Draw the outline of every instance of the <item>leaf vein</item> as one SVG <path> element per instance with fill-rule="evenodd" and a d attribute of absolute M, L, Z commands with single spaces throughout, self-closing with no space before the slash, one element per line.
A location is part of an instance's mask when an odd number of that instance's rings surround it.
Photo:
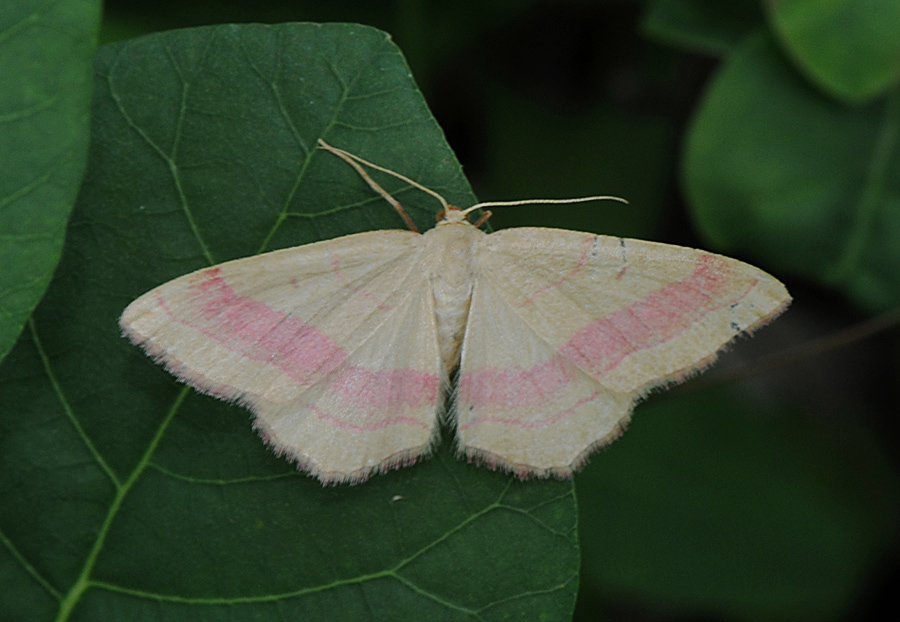
<path fill-rule="evenodd" d="M 18 562 L 25 570 L 30 575 L 49 593 L 58 600 L 61 600 L 61 593 L 53 587 L 37 570 L 17 548 L 2 530 L 0 530 L 0 540 Z"/>
<path fill-rule="evenodd" d="M 188 387 L 184 387 L 179 393 L 169 411 L 161 423 L 150 443 L 126 481 L 118 488 L 105 518 L 98 531 L 97 536 L 78 577 L 62 601 L 55 622 L 63 622 L 69 619 L 75 607 L 85 592 L 92 587 L 97 587 L 99 583 L 91 580 L 90 576 L 102 550 L 107 535 L 126 497 L 149 463 L 150 457 L 156 449 L 169 425 L 186 397 L 192 390 Z"/>

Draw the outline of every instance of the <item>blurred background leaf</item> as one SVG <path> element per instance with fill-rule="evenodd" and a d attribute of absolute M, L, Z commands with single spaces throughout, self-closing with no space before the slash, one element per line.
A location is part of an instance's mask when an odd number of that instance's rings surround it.
<path fill-rule="evenodd" d="M 833 350 L 831 334 L 897 306 L 896 218 L 897 214 L 896 83 L 889 57 L 896 34 L 875 26 L 870 43 L 863 40 L 867 26 L 891 9 L 876 2 L 762 2 L 752 0 L 490 0 L 476 3 L 370 0 L 221 0 L 213 5 L 162 0 L 152 5 L 134 0 L 108 0 L 101 38 L 110 41 L 178 27 L 228 22 L 345 21 L 369 24 L 389 32 L 406 55 L 420 87 L 481 200 L 602 193 L 622 194 L 632 204 L 495 210 L 494 226 L 543 225 L 642 237 L 727 252 L 770 271 L 788 284 L 796 303 L 778 322 L 732 348 L 706 379 L 725 368 L 746 379 L 713 392 L 689 382 L 681 395 L 662 394 L 637 410 L 631 430 L 576 477 L 583 572 L 575 618 L 581 620 L 883 619 L 896 610 L 897 554 L 898 330 Z M 225 452 L 241 465 L 267 454 L 246 430 L 245 419 L 192 396 L 173 430 L 195 430 L 164 456 Z M 320 233 L 335 236 L 344 230 L 396 224 L 356 218 L 347 211 Z M 35 505 L 25 512 L 36 520 L 65 515 L 66 503 Z M 445 581 L 456 578 L 464 552 L 454 549 L 446 558 Z M 448 180 L 428 170 L 447 171 L 442 159 L 416 169 L 432 184 Z M 533 552 L 524 552 L 519 563 L 537 570 L 545 565 Z M 847 31 L 831 35 L 837 22 L 824 4 L 842 12 Z M 396 144 L 382 154 L 391 162 L 403 164 L 403 148 Z M 249 241 L 230 251 L 228 243 L 212 255 L 257 251 Z M 359 196 L 351 175 L 337 173 L 349 196 Z M 467 467 L 441 459 L 425 463 L 421 469 Z M 242 195 L 265 213 L 267 196 Z M 374 480 L 358 491 L 403 476 L 403 471 Z M 490 474 L 478 471 L 471 483 L 493 481 Z M 58 319 L 44 326 L 63 333 L 66 323 Z M 152 374 L 147 393 L 166 377 Z M 347 537 L 346 547 L 358 546 L 362 536 Z M 421 206 L 415 218 L 424 220 L 431 205 Z M 141 417 L 126 417 L 128 427 L 141 425 Z M 79 226 L 87 232 L 110 226 L 95 224 Z M 801 346 L 800 357 L 779 355 Z M 140 174 L 114 183 L 142 182 Z M 389 594 L 379 586 L 366 596 Z M 69 541 L 46 545 L 65 550 Z M 110 328 L 98 319 L 95 332 Z"/>
<path fill-rule="evenodd" d="M 684 186 L 691 202 L 696 225 L 709 241 L 724 251 L 764 254 L 767 265 L 839 289 L 863 308 L 876 312 L 900 305 L 900 170 L 897 147 L 900 142 L 900 92 L 868 105 L 848 108 L 805 85 L 764 32 L 739 45 L 722 65 L 692 123 L 684 154 Z"/>
<path fill-rule="evenodd" d="M 0 362 L 13 346 L 25 323 L 47 288 L 61 252 L 67 219 L 74 203 L 87 158 L 92 55 L 100 16 L 100 0 L 64 0 L 57 2 L 42 0 L 16 0 L 0 5 Z"/>
<path fill-rule="evenodd" d="M 829 95 L 852 103 L 869 100 L 898 85 L 900 76 L 900 4 L 893 0 L 766 0 L 765 4 L 775 33 L 781 40 L 788 56 L 794 60 L 798 68 Z"/>
<path fill-rule="evenodd" d="M 740 43 L 743 38 L 763 25 L 765 17 L 759 0 L 734 0 L 728 1 L 706 0 L 656 0 L 647 3 L 648 8 L 643 20 L 643 29 L 651 36 L 685 48 L 716 55 L 724 54 Z"/>

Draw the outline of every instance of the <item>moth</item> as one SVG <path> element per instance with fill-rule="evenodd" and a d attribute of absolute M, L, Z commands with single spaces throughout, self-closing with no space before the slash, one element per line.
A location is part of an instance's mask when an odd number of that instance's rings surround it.
<path fill-rule="evenodd" d="M 722 346 L 778 316 L 791 301 L 785 286 L 767 273 L 740 261 L 690 248 L 552 228 L 514 228 L 487 234 L 467 219 L 473 210 L 505 203 L 481 203 L 461 210 L 409 178 L 320 141 L 319 148 L 346 161 L 403 216 L 410 229 L 371 231 L 231 261 L 177 278 L 141 296 L 126 308 L 119 322 L 125 335 L 184 382 L 202 392 L 249 407 L 264 441 L 325 484 L 363 481 L 372 474 L 411 463 L 428 454 L 438 442 L 442 413 L 455 431 L 459 453 L 479 463 L 527 477 L 569 477 L 593 450 L 620 436 L 637 400 L 658 386 L 675 383 L 710 364 Z M 389 173 L 436 197 L 443 206 L 437 226 L 420 234 L 399 203 L 370 177 L 364 167 Z M 451 407 L 442 412 L 449 391 Z"/>

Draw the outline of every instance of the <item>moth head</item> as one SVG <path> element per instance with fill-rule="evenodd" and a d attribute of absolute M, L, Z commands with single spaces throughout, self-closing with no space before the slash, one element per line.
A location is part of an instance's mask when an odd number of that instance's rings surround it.
<path fill-rule="evenodd" d="M 476 205 L 466 209 L 461 209 L 455 206 L 447 204 L 444 208 L 438 212 L 436 217 L 438 225 L 451 224 L 461 224 L 459 223 L 471 224 L 477 228 L 486 222 L 491 215 L 491 211 L 485 211 L 475 223 L 470 223 L 467 216 L 474 210 L 479 209 L 480 205 Z"/>

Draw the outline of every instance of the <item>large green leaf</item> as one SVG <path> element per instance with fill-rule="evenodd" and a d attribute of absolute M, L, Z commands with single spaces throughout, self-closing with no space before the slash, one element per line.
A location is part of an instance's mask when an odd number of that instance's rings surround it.
<path fill-rule="evenodd" d="M 49 284 L 61 252 L 67 219 L 74 203 L 87 158 L 92 53 L 99 20 L 100 4 L 97 0 L 6 0 L 0 7 L 0 361 L 6 355 Z"/>
<path fill-rule="evenodd" d="M 894 0 L 765 0 L 774 30 L 790 56 L 795 59 L 799 69 L 822 88 L 836 97 L 853 102 L 868 100 L 900 82 L 900 3 Z"/>
<path fill-rule="evenodd" d="M 186 390 L 117 334 L 116 317 L 132 298 L 163 281 L 211 263 L 270 249 L 376 228 L 403 226 L 397 215 L 340 160 L 313 147 L 319 137 L 406 174 L 464 205 L 474 200 L 459 167 L 413 83 L 401 55 L 384 33 L 358 25 L 225 26 L 165 33 L 101 49 L 97 59 L 92 148 L 87 177 L 69 229 L 66 250 L 54 282 L 25 334 L 0 370 L 0 504 L 0 581 L 0 618 L 28 620 L 207 620 L 510 619 L 565 620 L 572 615 L 579 561 L 572 483 L 519 481 L 453 459 L 447 439 L 436 457 L 355 486 L 323 487 L 269 452 L 251 429 L 248 412 Z M 438 208 L 434 201 L 390 178 L 381 179 L 425 228 Z"/>
<path fill-rule="evenodd" d="M 857 108 L 845 107 L 811 89 L 783 58 L 769 36 L 752 36 L 730 56 L 712 83 L 695 118 L 687 140 L 683 175 L 695 222 L 716 248 L 762 258 L 768 267 L 805 276 L 840 290 L 865 309 L 878 311 L 900 304 L 900 195 L 900 93 L 895 92 L 888 100 Z"/>

